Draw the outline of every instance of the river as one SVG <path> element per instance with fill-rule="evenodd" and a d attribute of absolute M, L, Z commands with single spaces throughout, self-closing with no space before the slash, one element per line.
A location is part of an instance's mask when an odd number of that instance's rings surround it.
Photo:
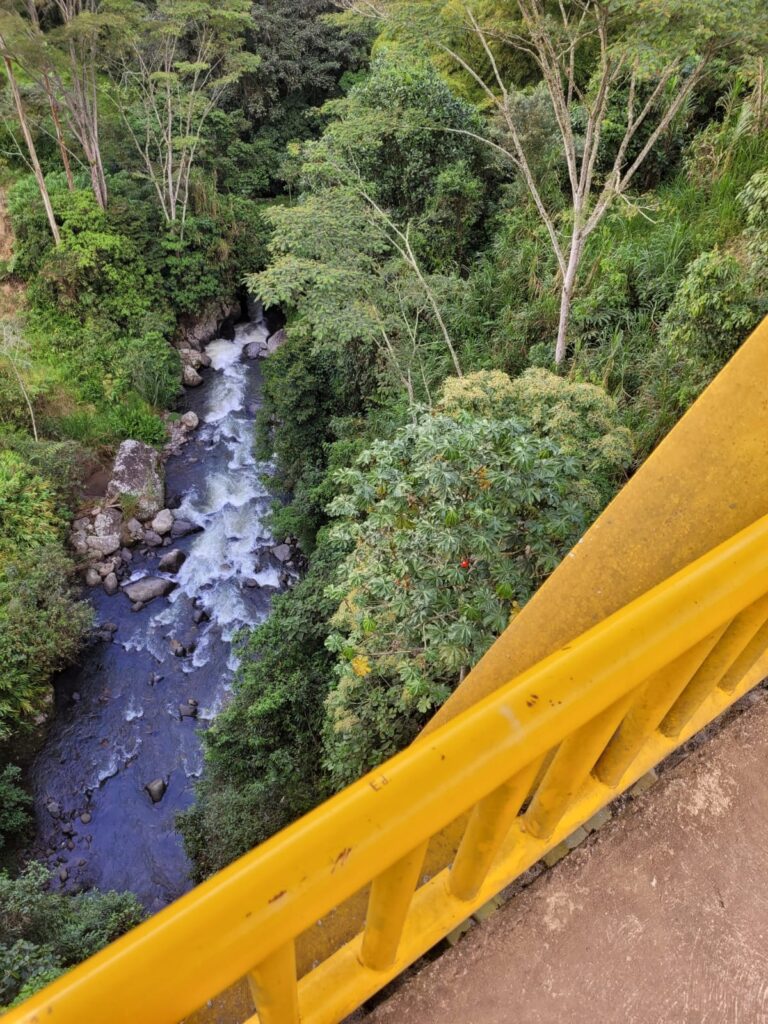
<path fill-rule="evenodd" d="M 173 821 L 192 802 L 194 784 L 204 768 L 200 733 L 227 701 L 237 660 L 231 639 L 240 627 L 264 621 L 280 584 L 282 567 L 269 550 L 275 544 L 264 522 L 272 500 L 264 481 L 271 468 L 253 455 L 253 421 L 260 402 L 260 361 L 244 359 L 244 345 L 268 336 L 263 318 L 236 327 L 234 340 L 215 339 L 205 348 L 212 361 L 201 386 L 187 392 L 185 406 L 198 414 L 201 426 L 180 451 L 169 456 L 166 465 L 166 501 L 178 517 L 195 523 L 201 530 L 173 543 L 188 556 L 176 575 L 157 572 L 158 552 L 134 553 L 130 579 L 148 575 L 170 575 L 179 585 L 167 598 L 158 598 L 136 613 L 124 593 L 109 597 L 100 589 L 90 592 L 98 623 L 117 626 L 110 640 L 99 640 L 86 649 L 79 665 L 60 675 L 55 687 L 55 712 L 44 745 L 31 770 L 38 833 L 34 853 L 51 867 L 56 887 L 130 890 L 153 912 L 190 888 L 188 859 Z M 168 782 L 163 798 L 154 804 L 144 786 L 158 778 Z M 172 639 L 195 650 L 182 658 L 171 652 Z M 197 701 L 197 719 L 180 715 L 180 706 Z"/>

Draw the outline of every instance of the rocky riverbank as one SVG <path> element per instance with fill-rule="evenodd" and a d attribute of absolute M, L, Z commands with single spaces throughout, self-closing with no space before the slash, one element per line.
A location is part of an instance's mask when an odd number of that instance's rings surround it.
<path fill-rule="evenodd" d="M 201 384 L 185 393 L 186 413 L 172 424 L 169 442 L 162 453 L 136 441 L 123 442 L 102 484 L 102 497 L 92 499 L 73 524 L 71 536 L 96 614 L 96 628 L 80 665 L 64 673 L 56 683 L 55 707 L 45 742 L 31 769 L 38 829 L 34 855 L 46 862 L 63 890 L 91 886 L 133 890 L 150 910 L 159 908 L 189 887 L 187 862 L 175 824 L 177 814 L 190 805 L 203 762 L 199 729 L 207 727 L 228 700 L 236 663 L 238 630 L 264 621 L 274 595 L 298 579 L 299 566 L 293 545 L 272 537 L 266 523 L 272 499 L 264 480 L 271 467 L 253 454 L 253 421 L 260 403 L 260 358 L 248 358 L 251 344 L 264 351 L 272 333 L 265 322 L 237 325 L 234 339 L 215 338 L 202 349 Z"/>

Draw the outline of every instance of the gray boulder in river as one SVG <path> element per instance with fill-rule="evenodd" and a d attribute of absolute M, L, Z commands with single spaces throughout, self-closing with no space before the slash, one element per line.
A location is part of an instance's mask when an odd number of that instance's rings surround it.
<path fill-rule="evenodd" d="M 124 586 L 123 591 L 132 603 L 140 602 L 145 604 L 157 597 L 164 596 L 173 590 L 177 586 L 173 581 L 157 577 L 145 577 L 135 582 Z"/>
<path fill-rule="evenodd" d="M 160 455 L 157 450 L 137 440 L 129 439 L 121 443 L 116 456 L 111 480 L 107 489 L 107 498 L 116 501 L 123 497 L 131 499 L 136 504 L 136 518 L 145 521 L 152 518 L 164 507 L 164 477 Z"/>

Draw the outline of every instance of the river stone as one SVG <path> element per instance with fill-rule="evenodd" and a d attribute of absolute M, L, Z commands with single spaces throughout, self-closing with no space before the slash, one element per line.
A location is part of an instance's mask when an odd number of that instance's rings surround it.
<path fill-rule="evenodd" d="M 286 341 L 287 337 L 285 329 L 281 328 L 268 337 L 266 344 L 266 354 L 271 355 L 275 353 Z"/>
<path fill-rule="evenodd" d="M 171 528 L 170 535 L 173 539 L 178 539 L 193 533 L 201 531 L 202 527 L 182 519 L 175 519 Z"/>
<path fill-rule="evenodd" d="M 122 543 L 128 546 L 139 543 L 143 540 L 144 534 L 144 529 L 141 523 L 136 518 L 131 518 L 122 525 L 120 533 Z"/>
<path fill-rule="evenodd" d="M 190 431 L 195 430 L 199 424 L 199 417 L 192 411 L 187 411 L 181 416 L 180 421 L 183 428 Z"/>
<path fill-rule="evenodd" d="M 145 577 L 135 582 L 128 584 L 123 587 L 124 592 L 131 602 L 145 604 L 157 597 L 164 596 L 177 587 L 173 581 L 157 577 Z"/>
<path fill-rule="evenodd" d="M 87 546 L 93 551 L 97 552 L 103 556 L 108 556 L 119 550 L 121 544 L 119 535 L 115 534 L 111 534 L 103 536 L 91 536 L 87 538 Z"/>
<path fill-rule="evenodd" d="M 144 538 L 144 542 L 150 547 L 158 547 L 162 545 L 163 539 L 159 534 L 151 530 L 146 530 Z"/>
<path fill-rule="evenodd" d="M 86 555 L 90 550 L 87 543 L 87 535 L 79 530 L 71 535 L 70 542 L 73 549 L 78 555 Z"/>
<path fill-rule="evenodd" d="M 86 825 L 89 824 L 92 819 L 91 812 L 85 811 L 80 815 L 80 819 L 81 823 Z"/>
<path fill-rule="evenodd" d="M 192 367 L 187 365 L 183 369 L 183 373 L 182 377 L 184 385 L 188 387 L 195 387 L 202 384 L 202 378 L 198 372 Z"/>
<path fill-rule="evenodd" d="M 114 572 L 110 572 L 104 579 L 103 584 L 103 589 L 108 596 L 112 596 L 117 593 L 119 586 L 118 578 Z"/>
<path fill-rule="evenodd" d="M 266 350 L 263 342 L 252 342 L 244 347 L 244 355 L 249 359 L 256 359 L 266 355 Z"/>
<path fill-rule="evenodd" d="M 180 569 L 186 559 L 186 554 L 182 551 L 178 549 L 174 549 L 161 556 L 158 567 L 162 571 L 174 573 Z"/>
<path fill-rule="evenodd" d="M 153 803 L 158 803 L 163 797 L 167 788 L 167 784 L 164 779 L 158 778 L 145 785 L 145 788 L 151 798 Z"/>
<path fill-rule="evenodd" d="M 115 459 L 112 478 L 107 488 L 107 499 L 116 501 L 123 495 L 132 497 L 136 503 L 136 518 L 140 520 L 149 520 L 163 507 L 164 495 L 164 482 L 162 464 L 159 452 L 150 446 L 136 440 L 130 439 L 121 443 Z"/>
<path fill-rule="evenodd" d="M 291 547 L 287 544 L 280 544 L 271 548 L 271 551 L 275 558 L 284 563 L 290 560 L 292 552 Z"/>
<path fill-rule="evenodd" d="M 166 508 L 160 511 L 153 519 L 151 525 L 151 529 L 158 535 L 163 536 L 171 531 L 173 524 L 173 515 L 170 510 Z"/>
<path fill-rule="evenodd" d="M 197 702 L 193 703 L 189 702 L 188 703 L 179 705 L 179 713 L 181 718 L 187 717 L 196 718 L 198 713 Z"/>
<path fill-rule="evenodd" d="M 129 548 L 124 547 L 119 551 L 122 562 L 129 563 L 133 560 L 133 555 Z"/>
<path fill-rule="evenodd" d="M 46 808 L 51 817 L 55 818 L 59 818 L 61 812 L 60 805 L 55 801 L 50 801 L 46 804 Z"/>
<path fill-rule="evenodd" d="M 97 536 L 104 537 L 118 533 L 122 519 L 122 514 L 117 508 L 107 508 L 97 514 L 94 521 L 94 531 Z"/>
<path fill-rule="evenodd" d="M 88 586 L 93 587 L 101 584 L 101 577 L 97 570 L 90 566 L 85 573 L 85 581 Z"/>
<path fill-rule="evenodd" d="M 65 883 L 69 877 L 68 871 L 65 867 L 61 867 L 58 872 L 58 876 L 61 882 L 61 883 Z"/>

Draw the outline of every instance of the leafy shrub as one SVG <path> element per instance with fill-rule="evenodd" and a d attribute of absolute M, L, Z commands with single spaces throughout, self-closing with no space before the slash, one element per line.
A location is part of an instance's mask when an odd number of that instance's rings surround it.
<path fill-rule="evenodd" d="M 51 486 L 31 469 L 20 456 L 12 451 L 0 451 L 0 563 L 21 551 L 53 544 L 61 535 L 62 523 L 56 509 L 55 497 Z"/>
<path fill-rule="evenodd" d="M 30 727 L 50 699 L 49 679 L 54 672 L 62 668 L 76 656 L 92 620 L 92 614 L 88 604 L 76 601 L 72 578 L 74 567 L 59 545 L 31 546 L 14 554 L 5 554 L 0 561 L 0 662 L 3 666 L 0 682 L 0 740 L 6 739 L 17 730 Z"/>
<path fill-rule="evenodd" d="M 378 442 L 357 459 L 357 467 L 336 474 L 340 493 L 329 508 L 338 521 L 332 532 L 337 541 L 352 548 L 330 593 L 339 603 L 328 645 L 337 655 L 337 680 L 327 702 L 326 767 L 335 785 L 347 783 L 412 738 L 429 712 L 438 707 L 576 540 L 602 505 L 599 490 L 583 486 L 584 464 L 575 454 L 567 454 L 552 439 L 512 414 L 499 419 L 479 417 L 460 409 L 451 414 L 423 415 L 415 424 L 402 428 L 391 442 Z"/>
<path fill-rule="evenodd" d="M 31 798 L 22 787 L 22 771 L 17 765 L 7 764 L 0 768 L 0 851 L 5 845 L 7 840 L 19 836 L 31 821 Z"/>
<path fill-rule="evenodd" d="M 10 1004 L 20 996 L 27 997 L 69 967 L 90 956 L 142 920 L 143 913 L 135 897 L 129 893 L 91 891 L 69 896 L 48 891 L 49 873 L 43 865 L 32 861 L 19 877 L 14 879 L 0 871 L 0 917 L 3 921 L 2 944 L 0 950 L 0 1004 Z"/>

